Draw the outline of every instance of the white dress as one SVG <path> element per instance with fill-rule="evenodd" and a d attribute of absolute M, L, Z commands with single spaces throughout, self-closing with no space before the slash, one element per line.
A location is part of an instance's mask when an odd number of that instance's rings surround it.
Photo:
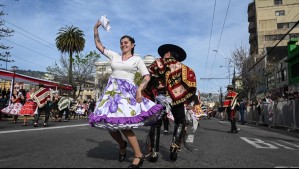
<path fill-rule="evenodd" d="M 139 71 L 142 76 L 149 75 L 147 68 L 140 56 L 133 56 L 123 62 L 121 55 L 115 52 L 105 49 L 103 54 L 108 57 L 111 61 L 112 73 L 110 77 L 107 85 L 99 99 L 97 100 L 96 107 L 94 112 L 90 114 L 89 119 L 89 123 L 93 126 L 110 130 L 121 130 L 126 129 L 137 128 L 138 126 L 154 124 L 161 116 L 163 106 L 155 103 L 146 98 L 142 98 L 142 102 L 137 104 L 136 97 L 136 92 L 138 88 L 134 82 L 134 78 L 137 71 Z"/>

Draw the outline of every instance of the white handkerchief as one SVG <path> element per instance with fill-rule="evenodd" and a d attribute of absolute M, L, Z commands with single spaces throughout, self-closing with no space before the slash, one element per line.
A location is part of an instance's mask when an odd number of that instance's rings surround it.
<path fill-rule="evenodd" d="M 106 15 L 102 15 L 104 16 L 101 16 L 100 21 L 102 25 L 102 26 L 104 29 L 105 30 L 108 32 L 109 32 L 111 28 L 110 23 L 111 22 L 107 19 Z"/>

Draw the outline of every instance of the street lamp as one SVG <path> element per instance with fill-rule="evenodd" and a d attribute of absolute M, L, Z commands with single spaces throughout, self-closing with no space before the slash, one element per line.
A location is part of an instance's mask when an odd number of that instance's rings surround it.
<path fill-rule="evenodd" d="M 220 53 L 224 58 L 228 60 L 228 66 L 220 66 L 220 68 L 225 67 L 227 68 L 229 75 L 229 85 L 231 83 L 230 78 L 230 70 L 231 62 L 221 51 L 214 49 L 213 51 L 217 53 Z"/>
<path fill-rule="evenodd" d="M 213 51 L 217 53 L 219 53 L 226 59 L 228 59 L 221 51 L 214 49 Z"/>

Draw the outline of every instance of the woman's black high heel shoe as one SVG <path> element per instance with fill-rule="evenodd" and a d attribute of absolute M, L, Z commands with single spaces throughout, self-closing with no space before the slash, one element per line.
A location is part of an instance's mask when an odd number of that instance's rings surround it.
<path fill-rule="evenodd" d="M 140 168 L 138 167 L 142 166 L 143 162 L 144 162 L 145 156 L 144 155 L 141 157 L 134 157 L 140 159 L 139 163 L 136 165 L 135 164 L 131 164 L 128 168 Z"/>
<path fill-rule="evenodd" d="M 125 160 L 126 156 L 126 151 L 124 155 L 121 154 L 121 150 L 126 149 L 127 145 L 127 143 L 128 142 L 124 141 L 125 142 L 125 146 L 121 147 L 120 146 L 119 158 L 119 162 L 123 162 Z"/>

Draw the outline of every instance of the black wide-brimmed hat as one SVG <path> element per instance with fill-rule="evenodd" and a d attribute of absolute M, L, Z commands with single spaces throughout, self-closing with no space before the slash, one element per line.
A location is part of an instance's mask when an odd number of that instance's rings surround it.
<path fill-rule="evenodd" d="M 170 44 L 163 44 L 165 45 L 161 45 L 158 49 L 158 52 L 161 57 L 165 57 L 164 56 L 165 53 L 170 51 L 174 52 L 178 54 L 178 58 L 174 56 L 175 58 L 176 59 L 181 62 L 185 60 L 187 56 L 186 57 L 186 52 L 180 47 L 176 45 Z"/>
<path fill-rule="evenodd" d="M 228 84 L 227 89 L 234 89 L 233 85 L 229 85 Z"/>

